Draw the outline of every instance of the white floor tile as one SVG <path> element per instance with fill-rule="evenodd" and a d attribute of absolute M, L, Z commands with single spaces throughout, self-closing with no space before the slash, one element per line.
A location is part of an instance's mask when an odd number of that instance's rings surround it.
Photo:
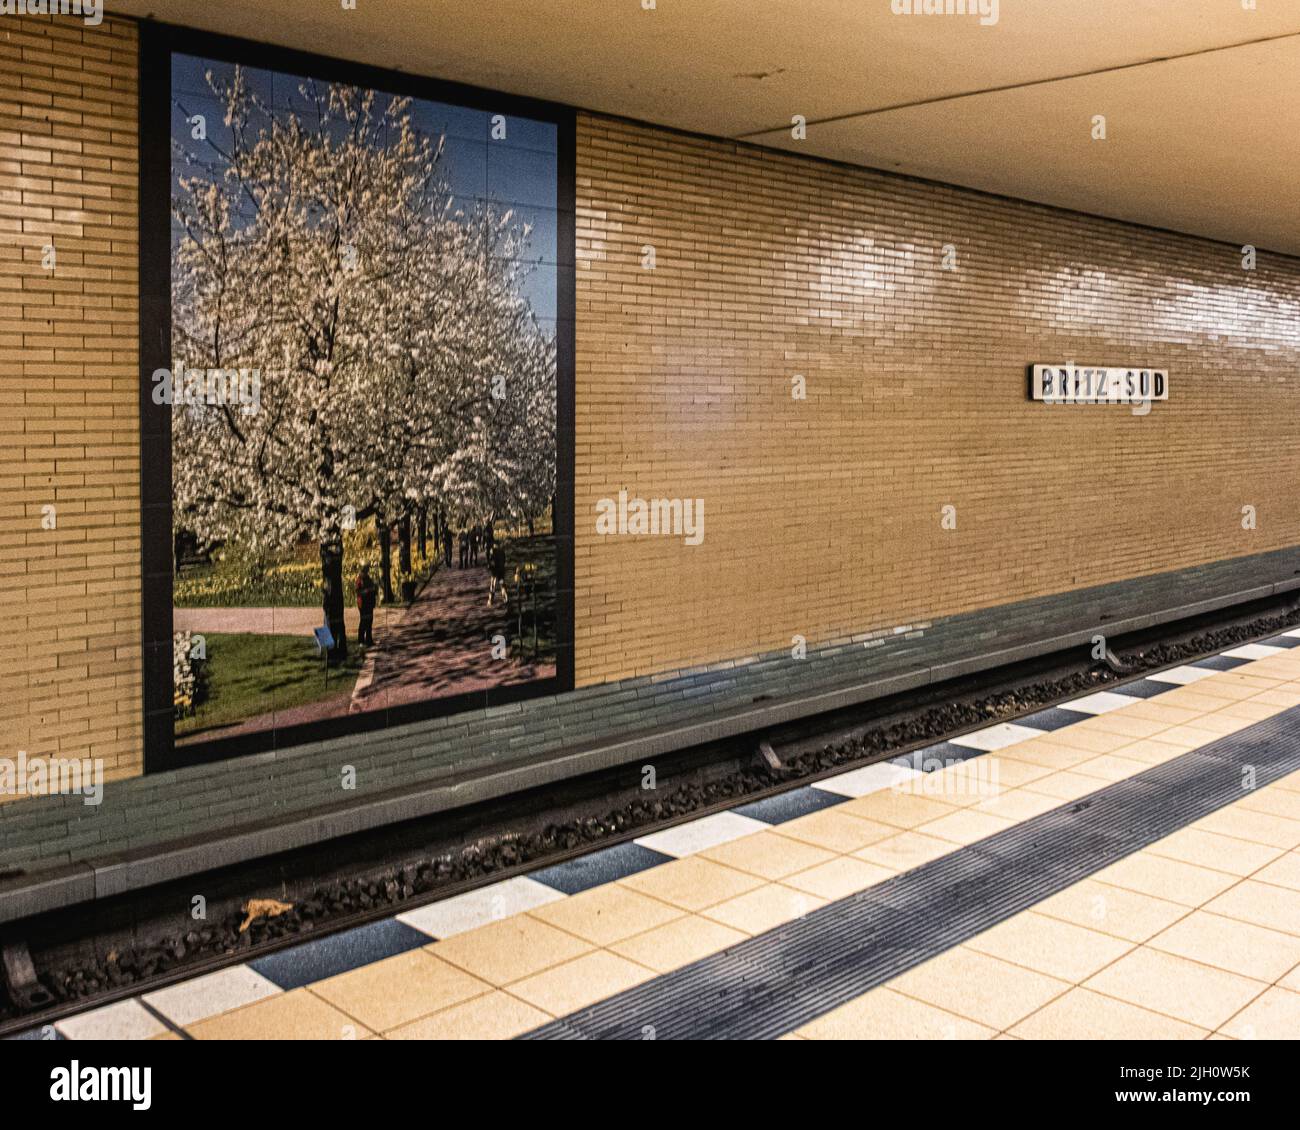
<path fill-rule="evenodd" d="M 685 857 L 741 837 L 770 829 L 770 825 L 732 812 L 722 812 L 641 838 L 634 841 L 649 849 L 678 858 Z"/>
<path fill-rule="evenodd" d="M 142 1000 L 177 1025 L 182 1027 L 282 992 L 278 986 L 246 965 L 239 965 L 144 995 Z"/>
<path fill-rule="evenodd" d="M 1188 666 L 1180 666 L 1146 676 L 1155 681 L 1181 685 L 1190 684 L 1219 673 L 1221 673 L 1213 669 Z"/>
<path fill-rule="evenodd" d="M 1009 723 L 1002 723 L 951 739 L 953 744 L 984 751 L 998 750 L 1043 735 L 1046 731 L 1031 727 Z"/>
<path fill-rule="evenodd" d="M 561 892 L 526 877 L 517 877 L 397 915 L 397 920 L 435 938 L 446 938 L 567 897 Z"/>
<path fill-rule="evenodd" d="M 96 1009 L 58 1022 L 54 1027 L 66 1038 L 72 1040 L 143 1040 L 167 1031 L 166 1026 L 143 1007 L 137 999 L 130 999 Z"/>
<path fill-rule="evenodd" d="M 813 784 L 812 787 L 842 796 L 856 798 L 899 785 L 923 775 L 916 770 L 884 762 L 849 771 Z"/>
<path fill-rule="evenodd" d="M 1228 650 L 1221 653 L 1227 657 L 1254 660 L 1267 658 L 1273 655 L 1285 653 L 1290 649 L 1256 643 L 1252 643 Z"/>
<path fill-rule="evenodd" d="M 1060 704 L 1065 708 L 1090 714 L 1099 715 L 1122 707 L 1129 706 L 1142 700 L 1138 697 L 1110 691 L 1102 691 Z"/>

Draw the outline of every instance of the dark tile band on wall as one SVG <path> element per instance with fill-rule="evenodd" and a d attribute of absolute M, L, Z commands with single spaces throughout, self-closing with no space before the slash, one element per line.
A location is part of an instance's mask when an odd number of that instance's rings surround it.
<path fill-rule="evenodd" d="M 144 772 L 154 773 L 570 691 L 574 686 L 574 366 L 575 348 L 576 114 L 572 108 L 558 104 L 144 20 L 140 22 L 139 82 L 140 168 L 140 376 L 143 696 Z M 171 367 L 171 55 L 186 54 L 357 86 L 393 94 L 553 123 L 557 128 L 556 494 L 552 520 L 556 554 L 556 675 L 319 721 L 176 746 L 173 729 L 172 461 L 170 407 L 153 403 L 153 372 Z"/>

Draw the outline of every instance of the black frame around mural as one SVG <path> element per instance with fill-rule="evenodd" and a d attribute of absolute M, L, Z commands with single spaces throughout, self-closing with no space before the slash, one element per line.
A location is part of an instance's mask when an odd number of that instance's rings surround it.
<path fill-rule="evenodd" d="M 139 82 L 140 196 L 139 229 L 143 703 L 144 766 L 146 774 L 217 761 L 573 690 L 574 682 L 574 390 L 576 114 L 571 107 L 144 20 L 140 25 Z M 557 659 L 554 677 L 300 725 L 178 746 L 174 742 L 171 423 L 169 406 L 153 404 L 151 373 L 171 366 L 171 155 L 170 151 L 171 57 L 174 52 L 376 89 L 380 91 L 551 122 L 558 127 L 557 225 L 557 483 L 554 527 L 557 549 Z"/>

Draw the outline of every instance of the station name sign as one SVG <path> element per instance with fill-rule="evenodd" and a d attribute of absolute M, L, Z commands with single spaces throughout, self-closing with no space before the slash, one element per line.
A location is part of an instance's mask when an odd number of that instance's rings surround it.
<path fill-rule="evenodd" d="M 1071 364 L 1035 364 L 1030 367 L 1030 395 L 1032 400 L 1060 403 L 1137 403 L 1168 399 L 1168 371 L 1159 369 L 1078 366 Z"/>

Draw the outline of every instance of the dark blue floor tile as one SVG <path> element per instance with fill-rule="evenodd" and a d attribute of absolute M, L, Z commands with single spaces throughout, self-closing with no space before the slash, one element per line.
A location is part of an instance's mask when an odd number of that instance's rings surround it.
<path fill-rule="evenodd" d="M 1300 637 L 1291 637 L 1284 635 L 1280 635 L 1259 641 L 1266 646 L 1278 647 L 1288 649 L 1300 647 Z"/>
<path fill-rule="evenodd" d="M 804 787 L 738 807 L 736 813 L 773 825 L 780 824 L 844 802 L 847 798 L 818 788 Z"/>
<path fill-rule="evenodd" d="M 1053 707 L 1014 720 L 1014 724 L 1021 725 L 1050 732 L 1081 722 L 1091 716 L 1087 713 L 1062 707 Z"/>
<path fill-rule="evenodd" d="M 625 877 L 670 861 L 672 857 L 659 853 L 635 843 L 629 842 L 605 849 L 538 871 L 530 873 L 528 877 L 566 894 L 572 895 Z"/>
<path fill-rule="evenodd" d="M 926 772 L 934 771 L 945 767 L 950 764 L 966 761 L 983 755 L 985 751 L 971 748 L 945 741 L 892 759 L 893 764 Z"/>
<path fill-rule="evenodd" d="M 303 944 L 250 962 L 250 967 L 286 991 L 428 944 L 431 940 L 427 935 L 393 919 L 387 919 Z"/>
<path fill-rule="evenodd" d="M 1224 671 L 1233 669 L 1252 661 L 1240 658 L 1217 655 L 1196 661 L 1190 665 L 1194 667 Z"/>
<path fill-rule="evenodd" d="M 1133 697 L 1147 699 L 1178 689 L 1179 685 L 1145 678 L 1114 687 L 1115 692 Z"/>

